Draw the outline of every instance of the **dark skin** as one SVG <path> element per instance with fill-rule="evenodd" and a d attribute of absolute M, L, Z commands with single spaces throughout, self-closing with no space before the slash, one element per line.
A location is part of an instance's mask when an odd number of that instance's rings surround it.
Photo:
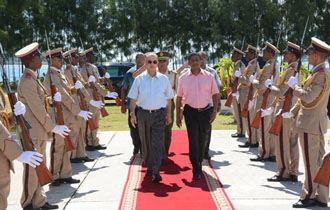
<path fill-rule="evenodd" d="M 255 58 L 256 55 L 253 53 L 249 51 L 248 51 L 245 56 L 246 60 L 249 61 L 250 61 Z"/>
<path fill-rule="evenodd" d="M 268 61 L 270 59 L 274 57 L 274 52 L 271 50 L 267 48 L 267 49 L 263 51 L 263 59 L 264 61 Z"/>
<path fill-rule="evenodd" d="M 86 56 L 87 60 L 87 62 L 92 63 L 90 64 L 94 64 L 96 59 L 95 60 L 95 56 L 92 54 L 90 54 Z"/>
<path fill-rule="evenodd" d="M 232 53 L 231 60 L 235 63 L 242 58 L 242 55 L 238 53 L 235 51 Z"/>
<path fill-rule="evenodd" d="M 52 64 L 50 65 L 58 69 L 61 69 L 63 65 L 63 59 L 56 57 L 52 57 L 54 58 L 50 58 L 52 59 Z"/>
<path fill-rule="evenodd" d="M 289 51 L 285 53 L 284 56 L 284 61 L 288 63 L 289 64 L 293 63 L 293 62 L 297 61 L 298 58 L 297 58 L 295 54 Z"/>
<path fill-rule="evenodd" d="M 324 62 L 324 60 L 322 56 L 320 56 L 319 52 L 315 50 L 311 49 L 308 52 L 308 59 L 309 63 L 315 67 L 316 66 Z"/>
<path fill-rule="evenodd" d="M 195 55 L 193 57 L 192 55 L 188 61 L 188 63 L 191 67 L 191 73 L 196 76 L 200 73 L 201 69 L 201 59 L 199 56 Z M 183 118 L 181 106 L 182 106 L 182 97 L 177 96 L 176 103 L 176 123 L 179 128 L 181 128 L 182 124 L 182 120 Z M 214 110 L 212 113 L 210 117 L 210 121 L 208 122 L 213 123 L 214 119 L 215 120 L 217 112 L 219 99 L 219 93 L 212 95 L 213 104 L 214 106 Z"/>
<path fill-rule="evenodd" d="M 39 55 L 32 57 L 31 59 L 26 66 L 28 68 L 34 71 L 36 71 L 41 68 L 42 64 L 42 61 Z"/>

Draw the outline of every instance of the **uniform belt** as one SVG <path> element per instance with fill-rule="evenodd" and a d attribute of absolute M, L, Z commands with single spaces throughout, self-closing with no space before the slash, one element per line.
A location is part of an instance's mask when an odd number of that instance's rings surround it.
<path fill-rule="evenodd" d="M 140 110 L 150 113 L 154 113 L 165 109 L 166 108 L 154 109 L 155 110 L 144 109 L 140 107 L 139 108 L 139 112 Z"/>

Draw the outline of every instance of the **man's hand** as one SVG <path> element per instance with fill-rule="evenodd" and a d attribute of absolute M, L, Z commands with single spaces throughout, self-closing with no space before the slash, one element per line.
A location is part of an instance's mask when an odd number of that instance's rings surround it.
<path fill-rule="evenodd" d="M 124 101 L 122 101 L 121 106 L 121 112 L 122 114 L 126 114 L 126 105 Z"/>
<path fill-rule="evenodd" d="M 212 124 L 216 117 L 217 112 L 214 110 L 211 114 L 209 123 Z"/>
<path fill-rule="evenodd" d="M 177 113 L 176 120 L 176 124 L 180 129 L 182 125 L 182 120 L 180 112 L 178 115 Z"/>
<path fill-rule="evenodd" d="M 136 128 L 137 122 L 136 116 L 134 112 L 131 112 L 131 119 L 130 120 L 133 127 Z"/>
<path fill-rule="evenodd" d="M 166 125 L 167 125 L 171 124 L 172 120 L 171 114 L 167 114 L 166 119 Z"/>

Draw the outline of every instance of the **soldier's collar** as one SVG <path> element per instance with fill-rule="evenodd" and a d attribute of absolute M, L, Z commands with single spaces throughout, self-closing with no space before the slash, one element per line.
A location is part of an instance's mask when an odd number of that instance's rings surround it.
<path fill-rule="evenodd" d="M 37 71 L 31 70 L 33 69 L 26 68 L 25 70 L 32 74 L 36 79 L 38 75 Z"/>
<path fill-rule="evenodd" d="M 50 65 L 50 69 L 51 69 L 55 71 L 60 72 L 60 69 L 55 68 L 57 67 L 51 66 Z"/>
<path fill-rule="evenodd" d="M 299 62 L 295 61 L 293 62 L 289 64 L 288 63 L 287 69 L 291 67 L 292 66 L 297 67 L 298 63 Z"/>
<path fill-rule="evenodd" d="M 257 61 L 257 58 L 255 58 L 251 60 L 250 59 L 249 64 L 250 64 L 254 65 Z"/>
<path fill-rule="evenodd" d="M 321 63 L 317 65 L 313 68 L 312 73 L 313 74 L 319 71 L 319 69 L 324 68 L 325 68 L 325 63 L 323 63 L 325 62 Z"/>

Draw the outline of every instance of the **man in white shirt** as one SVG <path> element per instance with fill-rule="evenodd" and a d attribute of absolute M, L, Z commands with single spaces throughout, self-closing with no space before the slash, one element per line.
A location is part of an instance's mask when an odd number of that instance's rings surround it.
<path fill-rule="evenodd" d="M 146 175 L 147 176 L 153 175 L 152 182 L 160 182 L 162 179 L 159 173 L 161 163 L 163 156 L 163 143 L 165 126 L 172 123 L 171 112 L 167 110 L 171 110 L 171 99 L 174 97 L 171 85 L 167 77 L 157 71 L 158 58 L 155 53 L 148 53 L 146 56 L 146 66 L 147 70 L 135 79 L 128 95 L 130 99 L 130 109 L 131 121 L 133 128 L 138 122 L 139 133 L 142 145 L 142 153 L 145 165 L 148 167 Z M 137 105 L 139 107 L 136 118 L 135 111 Z"/>

